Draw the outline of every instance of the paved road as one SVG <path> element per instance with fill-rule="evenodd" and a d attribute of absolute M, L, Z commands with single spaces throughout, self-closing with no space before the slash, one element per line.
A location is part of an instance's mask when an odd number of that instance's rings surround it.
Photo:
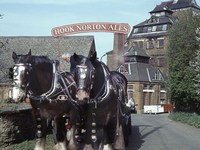
<path fill-rule="evenodd" d="M 127 150 L 200 150 L 200 129 L 195 128 L 185 124 L 179 123 L 173 121 L 168 118 L 168 114 L 151 115 L 149 114 L 136 114 L 132 115 L 132 134 L 130 137 L 130 144 Z"/>

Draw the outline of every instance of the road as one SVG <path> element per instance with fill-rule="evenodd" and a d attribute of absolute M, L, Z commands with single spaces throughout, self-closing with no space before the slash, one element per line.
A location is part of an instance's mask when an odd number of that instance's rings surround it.
<path fill-rule="evenodd" d="M 132 134 L 130 137 L 130 142 L 129 146 L 126 150 L 200 150 L 200 129 L 195 128 L 188 125 L 173 121 L 168 118 L 168 114 L 159 114 L 155 115 L 149 114 L 133 114 L 132 117 Z"/>

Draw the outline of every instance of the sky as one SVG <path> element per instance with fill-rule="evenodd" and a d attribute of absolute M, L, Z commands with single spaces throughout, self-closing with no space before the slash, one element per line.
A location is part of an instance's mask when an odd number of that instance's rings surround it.
<path fill-rule="evenodd" d="M 51 36 L 51 29 L 55 27 L 72 24 L 78 23 L 93 22 L 105 22 L 124 23 L 128 23 L 132 30 L 132 27 L 144 21 L 150 17 L 149 12 L 154 9 L 156 5 L 158 5 L 163 1 L 168 1 L 166 0 L 103 0 L 0 0 L 0 14 L 3 14 L 3 18 L 0 21 L 0 36 Z M 96 48 L 98 57 L 100 58 L 107 52 L 113 49 L 113 33 L 107 33 L 91 32 L 89 33 L 85 33 L 70 35 L 71 36 L 93 35 L 95 39 Z M 196 0 L 197 4 L 200 5 L 200 0 Z M 106 62 L 106 56 L 102 59 Z"/>

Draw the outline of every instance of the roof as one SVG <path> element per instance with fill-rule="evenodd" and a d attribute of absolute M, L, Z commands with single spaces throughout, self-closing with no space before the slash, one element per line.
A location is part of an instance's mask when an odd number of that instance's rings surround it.
<path fill-rule="evenodd" d="M 134 26 L 134 28 L 141 27 L 156 25 L 168 24 L 172 24 L 176 19 L 178 17 L 170 16 L 158 16 L 160 17 L 155 16 L 151 16 L 150 18 Z"/>
<path fill-rule="evenodd" d="M 131 48 L 127 50 L 127 52 L 123 55 L 126 57 L 133 57 L 137 56 L 138 58 L 138 56 L 143 57 L 150 58 L 150 56 L 146 54 L 147 53 L 143 50 L 145 49 L 142 49 L 136 46 L 132 46 Z"/>
<path fill-rule="evenodd" d="M 165 36 L 167 35 L 167 31 L 171 24 L 172 25 L 174 23 L 177 18 L 177 16 L 173 16 L 172 13 L 172 11 L 179 9 L 190 8 L 195 8 L 199 10 L 200 10 L 200 8 L 197 4 L 195 0 L 171 0 L 167 1 L 161 2 L 161 4 L 156 6 L 150 13 L 151 13 L 151 17 L 148 19 L 134 26 L 128 38 L 147 38 Z M 167 29 L 166 30 L 162 30 L 161 27 L 157 27 L 160 26 L 164 26 L 167 25 Z M 147 28 L 151 28 L 152 26 L 152 31 L 148 31 L 150 30 Z M 161 15 L 160 12 L 165 12 L 165 13 Z M 155 16 L 156 14 L 157 12 L 159 15 L 160 16 Z M 154 27 L 154 32 L 153 30 Z"/>
<path fill-rule="evenodd" d="M 128 81 L 131 82 L 164 82 L 164 78 L 161 72 L 158 68 L 152 66 L 149 62 L 149 58 L 150 58 L 143 49 L 139 48 L 136 46 L 132 46 L 130 49 L 129 48 L 125 54 L 125 64 L 123 64 L 116 70 L 120 70 L 121 66 L 126 73 L 125 75 Z M 125 66 L 125 71 L 124 69 Z"/>
<path fill-rule="evenodd" d="M 58 59 L 59 57 L 58 56 L 60 52 L 60 56 L 61 55 L 65 53 L 69 53 L 73 54 L 75 51 L 77 54 L 81 54 L 87 56 L 91 49 L 94 49 L 94 37 L 92 36 L 65 36 L 57 38 L 54 38 L 50 36 L 1 36 L 0 39 L 0 69 L 1 67 L 0 76 L 0 83 L 6 83 L 10 82 L 8 78 L 8 71 L 10 67 L 14 67 L 13 66 L 12 54 L 14 50 L 17 54 L 27 54 L 30 48 L 31 50 L 33 55 L 44 55 L 49 57 L 52 59 Z M 68 64 L 61 59 L 60 62 L 61 66 L 61 70 L 66 71 L 70 70 L 69 69 L 69 64 Z"/>
<path fill-rule="evenodd" d="M 167 33 L 167 28 L 169 28 L 169 25 L 173 24 L 177 18 L 178 17 L 172 16 L 154 16 L 152 15 L 150 18 L 142 22 L 141 23 L 134 26 L 133 27 L 133 28 L 129 36 L 129 38 L 141 38 L 156 37 L 165 36 L 169 33 Z M 156 30 L 154 31 L 149 32 L 148 29 L 148 27 L 152 27 L 150 28 L 156 27 Z M 166 25 L 167 25 L 166 30 L 164 30 L 163 31 L 162 26 Z M 138 32 L 134 33 L 135 29 L 138 29 Z"/>
<path fill-rule="evenodd" d="M 147 63 L 143 63 L 133 62 L 135 63 L 130 63 L 130 68 L 129 73 L 125 74 L 126 77 L 129 82 L 164 82 L 164 78 L 163 78 L 162 74 L 159 69 L 154 67 L 151 65 Z M 158 77 L 160 78 L 157 78 Z"/>
<path fill-rule="evenodd" d="M 173 10 L 187 8 L 191 8 L 189 7 L 195 8 L 200 10 L 200 8 L 197 4 L 195 0 L 171 0 L 169 1 L 161 2 L 161 4 L 156 6 L 150 13 L 154 13 L 163 11 L 164 9 Z"/>

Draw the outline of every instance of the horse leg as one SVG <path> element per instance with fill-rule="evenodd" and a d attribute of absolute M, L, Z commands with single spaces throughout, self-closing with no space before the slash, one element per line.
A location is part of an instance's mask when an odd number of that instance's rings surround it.
<path fill-rule="evenodd" d="M 66 135 L 65 120 L 66 119 L 62 117 L 58 117 L 54 119 L 54 125 L 53 129 L 54 135 L 56 139 L 57 143 L 55 147 L 56 149 L 61 150 L 67 150 Z"/>
<path fill-rule="evenodd" d="M 114 140 L 113 139 L 114 131 L 113 133 L 114 126 L 110 125 L 112 124 L 110 122 L 106 127 L 105 125 L 103 132 L 104 130 L 103 137 L 103 141 L 102 142 L 104 143 L 101 143 L 100 148 L 100 149 L 105 150 L 113 150 L 111 143 L 113 143 Z"/>
<path fill-rule="evenodd" d="M 72 125 L 71 129 L 68 129 L 67 133 L 69 141 L 68 146 L 68 150 L 76 150 L 77 149 L 75 137 L 75 125 L 76 124 Z"/>
<path fill-rule="evenodd" d="M 85 137 L 86 135 L 84 148 L 83 150 L 94 150 L 92 146 L 91 135 L 92 137 L 91 131 L 92 125 L 91 127 L 92 122 L 90 117 L 89 116 L 86 120 L 85 125 L 86 123 L 86 131 L 85 135 L 86 133 Z"/>
<path fill-rule="evenodd" d="M 46 135 L 47 131 L 47 126 L 46 122 L 47 123 L 45 118 L 42 118 L 39 114 L 38 112 L 35 117 L 36 117 L 36 128 L 37 126 L 36 131 L 36 144 L 34 150 L 44 150 L 45 148 Z"/>

